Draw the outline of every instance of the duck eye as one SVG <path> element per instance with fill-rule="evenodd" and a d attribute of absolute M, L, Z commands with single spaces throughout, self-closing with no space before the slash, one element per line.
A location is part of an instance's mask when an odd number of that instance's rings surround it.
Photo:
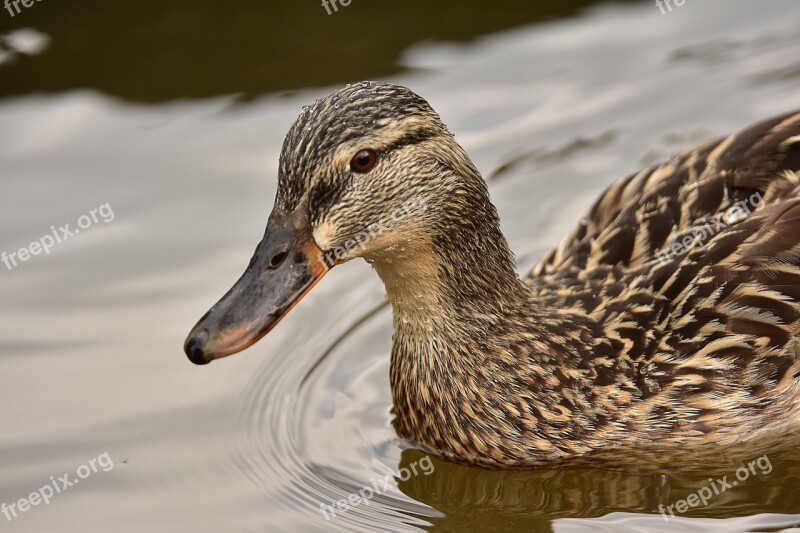
<path fill-rule="evenodd" d="M 373 150 L 369 149 L 364 149 L 357 152 L 350 162 L 350 167 L 354 172 L 361 173 L 365 173 L 371 170 L 375 165 L 377 163 L 378 157 L 377 153 Z"/>

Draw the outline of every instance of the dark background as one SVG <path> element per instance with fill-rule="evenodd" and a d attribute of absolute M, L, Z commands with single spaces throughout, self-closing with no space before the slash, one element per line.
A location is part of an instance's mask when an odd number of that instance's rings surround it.
<path fill-rule="evenodd" d="M 392 1 L 357 0 L 329 15 L 319 0 L 288 1 L 140 0 L 109 2 L 81 0 L 40 0 L 13 17 L 0 5 L 0 49 L 9 49 L 1 35 L 11 29 L 31 27 L 52 38 L 46 54 L 29 57 L 18 54 L 13 61 L 0 66 L 0 98 L 36 92 L 52 93 L 88 87 L 128 101 L 149 103 L 236 93 L 246 100 L 266 93 L 386 77 L 402 69 L 398 62 L 403 50 L 415 43 L 428 40 L 467 41 L 478 36 L 547 19 L 569 16 L 596 2 L 589 0 L 506 0 L 491 3 L 462 0 L 412 0 Z"/>

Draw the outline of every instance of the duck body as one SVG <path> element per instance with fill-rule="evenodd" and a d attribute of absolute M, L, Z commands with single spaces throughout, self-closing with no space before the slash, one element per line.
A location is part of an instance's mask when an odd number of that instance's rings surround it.
<path fill-rule="evenodd" d="M 728 137 L 705 144 L 613 184 L 597 201 L 574 231 L 520 279 L 483 179 L 426 101 L 403 87 L 365 82 L 333 93 L 302 113 L 288 134 L 281 158 L 278 195 L 270 222 L 284 228 L 290 218 L 298 236 L 292 242 L 306 277 L 285 281 L 272 266 L 259 270 L 259 263 L 280 249 L 270 226 L 242 280 L 196 326 L 185 345 L 190 358 L 199 363 L 231 353 L 263 336 L 326 270 L 338 263 L 360 256 L 371 263 L 383 281 L 393 308 L 394 334 L 390 370 L 397 433 L 456 460 L 494 467 L 524 467 L 585 456 L 596 452 L 658 444 L 667 446 L 726 445 L 784 431 L 800 422 L 800 112 L 775 118 Z M 276 280 L 290 287 L 290 304 L 274 304 L 257 325 L 242 325 L 238 303 L 244 293 L 264 299 L 262 286 Z M 393 209 L 410 205 L 401 218 L 387 216 Z M 308 266 L 309 258 L 319 256 L 322 266 Z"/>
<path fill-rule="evenodd" d="M 427 354 L 401 334 L 395 340 L 392 363 L 392 381 L 400 431 L 455 457 L 481 463 L 514 466 L 560 460 L 610 448 L 652 445 L 732 444 L 795 425 L 800 417 L 800 183 L 800 113 L 767 121 L 739 134 L 683 152 L 672 159 L 618 181 L 602 195 L 572 233 L 536 265 L 517 290 L 522 299 L 507 299 L 504 311 L 477 310 L 472 320 L 461 317 L 467 331 L 446 333 Z M 451 363 L 435 374 L 412 367 L 412 362 L 447 351 Z M 466 266 L 474 268 L 483 261 L 463 259 Z"/>

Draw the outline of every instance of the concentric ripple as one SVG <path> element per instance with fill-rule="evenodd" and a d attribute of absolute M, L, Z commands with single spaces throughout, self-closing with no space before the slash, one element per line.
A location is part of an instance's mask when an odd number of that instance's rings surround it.
<path fill-rule="evenodd" d="M 388 373 L 391 330 L 391 317 L 388 306 L 377 301 L 363 306 L 370 308 L 350 321 L 341 321 L 334 329 L 297 332 L 282 346 L 281 354 L 270 354 L 234 403 L 233 414 L 245 429 L 245 435 L 234 442 L 238 468 L 267 494 L 271 506 L 295 509 L 294 517 L 303 516 L 306 529 L 360 531 L 415 531 L 429 523 L 423 518 L 438 516 L 439 512 L 404 495 L 395 479 L 401 468 L 402 442 L 391 427 Z M 342 512 L 335 503 L 362 490 L 367 500 Z M 292 326 L 303 328 L 299 322 Z"/>

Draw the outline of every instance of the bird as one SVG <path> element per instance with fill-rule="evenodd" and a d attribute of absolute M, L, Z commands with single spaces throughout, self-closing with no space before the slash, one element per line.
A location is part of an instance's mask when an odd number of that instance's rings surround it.
<path fill-rule="evenodd" d="M 385 82 L 362 82 L 346 86 L 304 107 L 285 138 L 279 159 L 277 193 L 265 233 L 243 275 L 192 329 L 183 347 L 191 362 L 202 364 L 241 351 L 266 335 L 333 266 L 361 257 L 371 264 L 383 283 L 392 309 L 393 336 L 389 379 L 397 435 L 454 460 L 494 468 L 523 468 L 586 457 L 596 453 L 658 445 L 674 448 L 735 444 L 800 425 L 800 112 L 788 113 L 676 153 L 673 157 L 612 183 L 562 241 L 521 277 L 484 178 L 429 103 L 407 87 Z"/>

